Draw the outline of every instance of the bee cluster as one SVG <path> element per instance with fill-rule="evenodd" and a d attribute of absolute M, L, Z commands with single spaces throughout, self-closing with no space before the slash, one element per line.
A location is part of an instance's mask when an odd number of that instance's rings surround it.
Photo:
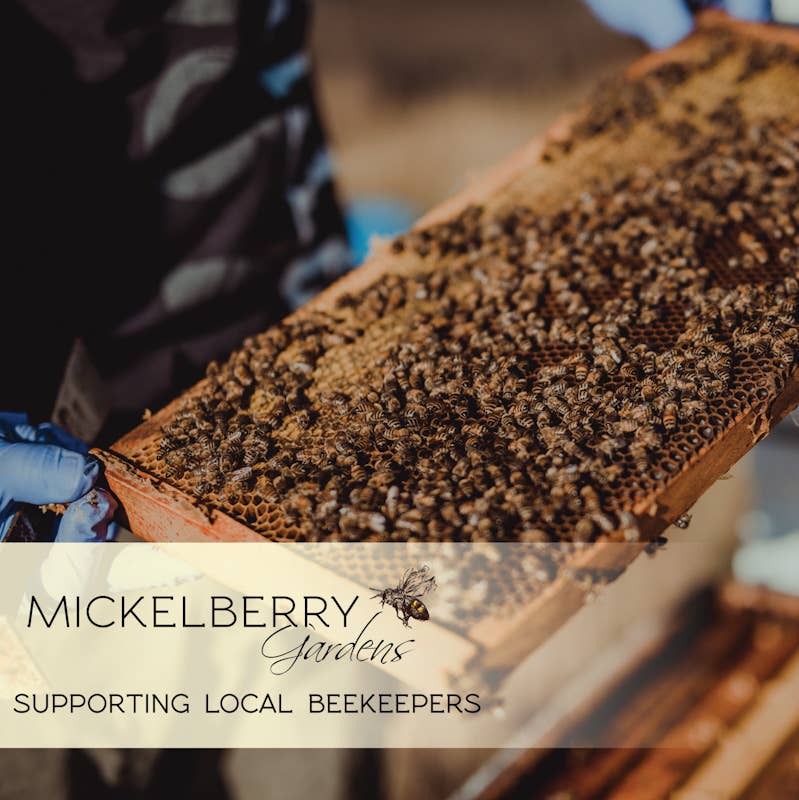
<path fill-rule="evenodd" d="M 335 309 L 303 311 L 244 344 L 224 365 L 211 364 L 205 383 L 162 431 L 159 471 L 209 504 L 221 506 L 255 530 L 268 531 L 271 521 L 259 508 L 278 508 L 298 539 L 319 540 L 588 542 L 612 533 L 632 542 L 640 537 L 630 506 L 661 488 L 748 410 L 765 415 L 799 357 L 799 129 L 794 118 L 747 119 L 731 96 L 698 125 L 686 117 L 674 159 L 663 168 L 639 167 L 623 178 L 599 178 L 550 214 L 523 206 L 487 208 L 470 206 L 454 218 L 394 240 L 391 250 L 412 269 L 384 274 L 364 291 L 339 297 Z M 680 83 L 683 75 L 676 67 L 658 79 Z"/>
<path fill-rule="evenodd" d="M 607 133 L 619 141 L 628 135 L 635 124 L 645 120 L 653 121 L 658 128 L 672 135 L 681 147 L 688 145 L 699 129 L 689 117 L 699 109 L 692 99 L 683 99 L 683 110 L 687 113 L 681 119 L 673 120 L 659 118 L 663 102 L 669 99 L 671 93 L 685 84 L 694 76 L 712 71 L 728 57 L 740 55 L 741 40 L 724 30 L 718 30 L 704 45 L 700 56 L 692 61 L 668 61 L 652 69 L 636 80 L 622 74 L 599 83 L 585 113 L 574 124 L 570 137 L 551 142 L 543 154 L 543 160 L 550 162 L 570 153 L 577 143 Z M 747 44 L 733 80 L 736 85 L 744 84 L 764 71 L 778 66 L 799 67 L 799 52 L 785 44 L 752 41 Z M 730 109 L 730 104 L 722 104 L 715 114 L 720 116 Z"/>

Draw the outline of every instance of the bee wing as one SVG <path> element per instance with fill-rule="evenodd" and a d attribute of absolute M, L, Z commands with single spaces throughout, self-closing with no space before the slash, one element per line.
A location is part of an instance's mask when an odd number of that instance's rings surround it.
<path fill-rule="evenodd" d="M 397 590 L 405 594 L 409 593 L 409 588 L 412 586 L 414 573 L 415 572 L 414 568 L 408 568 L 403 575 L 397 587 Z"/>
<path fill-rule="evenodd" d="M 430 591 L 435 589 L 437 585 L 434 576 L 431 576 L 423 581 L 419 594 L 423 595 Z"/>
<path fill-rule="evenodd" d="M 429 567 L 425 565 L 419 568 L 409 571 L 410 574 L 406 573 L 406 579 L 403 585 L 404 593 L 417 597 L 423 595 L 431 589 L 435 587 L 435 577 L 429 574 Z"/>

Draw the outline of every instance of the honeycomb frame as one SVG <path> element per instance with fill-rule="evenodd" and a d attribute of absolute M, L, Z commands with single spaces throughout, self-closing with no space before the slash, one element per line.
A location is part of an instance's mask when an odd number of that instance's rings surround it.
<path fill-rule="evenodd" d="M 168 482 L 153 466 L 162 427 L 172 419 L 188 397 L 202 392 L 206 382 L 202 382 L 115 443 L 109 452 L 101 452 L 109 484 L 120 499 L 132 530 L 143 538 L 158 541 L 295 541 L 297 532 L 286 524 L 281 507 L 261 499 L 255 507 L 239 501 L 228 505 L 202 502 Z M 605 534 L 593 546 L 574 548 L 567 562 L 571 570 L 584 568 L 621 569 L 681 515 L 769 429 L 799 403 L 799 370 L 795 370 L 765 414 L 751 407 L 728 419 L 722 434 L 711 437 L 686 460 L 675 449 L 675 471 L 661 487 L 639 493 L 626 509 L 634 516 L 643 543 L 637 548 L 615 549 L 605 546 L 625 539 L 623 530 Z M 535 201 L 555 205 L 584 179 L 583 167 L 571 169 L 573 157 L 564 158 L 566 168 L 541 161 L 548 148 L 569 141 L 580 114 L 559 121 L 544 140 L 532 143 L 475 184 L 422 219 L 415 228 L 419 229 L 445 221 L 470 204 L 489 202 L 491 197 L 535 194 Z M 485 647 L 493 647 L 506 637 L 528 628 L 531 619 L 540 618 L 545 606 L 549 630 L 554 630 L 583 604 L 587 592 L 574 589 L 573 580 L 558 578 L 544 594 L 531 597 L 529 605 L 498 628 L 489 620 L 477 621 L 470 637 Z M 669 63 L 697 59 L 718 28 L 755 40 L 781 42 L 799 50 L 799 33 L 733 22 L 715 12 L 705 12 L 698 33 L 667 53 L 652 54 L 633 65 L 627 76 L 637 78 Z M 330 310 L 342 295 L 363 290 L 382 274 L 406 272 L 417 265 L 406 255 L 394 255 L 385 248 L 362 266 L 327 290 L 296 314 Z M 619 155 L 603 144 L 584 148 L 583 161 L 593 159 L 605 170 L 623 169 Z M 531 648 L 545 639 L 548 631 L 539 631 L 528 638 Z M 717 270 L 722 271 L 728 253 L 720 246 Z M 770 98 L 772 105 L 781 102 L 776 90 Z M 675 335 L 664 331 L 664 343 Z"/>

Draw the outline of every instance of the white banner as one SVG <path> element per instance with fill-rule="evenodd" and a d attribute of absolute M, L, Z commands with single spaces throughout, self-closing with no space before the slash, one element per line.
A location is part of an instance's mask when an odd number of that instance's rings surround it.
<path fill-rule="evenodd" d="M 643 546 L 609 545 L 603 550 L 547 545 L 271 544 L 186 544 L 155 545 L 133 544 L 0 544 L 0 747 L 434 747 L 534 745 L 541 731 L 528 722 L 550 708 L 554 690 L 576 670 L 577 650 L 552 647 L 545 626 L 556 629 L 587 601 L 604 592 L 628 563 L 642 562 L 645 571 L 659 560 L 643 556 Z M 677 577 L 692 572 L 684 566 L 708 561 L 708 544 L 681 545 L 681 559 L 663 559 Z M 517 667 L 526 664 L 522 686 Z"/>

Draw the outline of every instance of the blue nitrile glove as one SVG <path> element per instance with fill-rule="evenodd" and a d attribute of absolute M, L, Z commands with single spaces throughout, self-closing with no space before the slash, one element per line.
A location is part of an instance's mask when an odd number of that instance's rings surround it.
<path fill-rule="evenodd" d="M 70 504 L 60 522 L 55 542 L 92 542 L 113 541 L 117 533 L 117 527 L 113 520 L 118 504 L 114 497 L 106 490 L 99 488 L 94 488 L 75 502 Z"/>
<path fill-rule="evenodd" d="M 30 425 L 25 414 L 0 412 L 0 540 L 8 529 L 19 503 L 42 505 L 57 503 L 71 503 L 59 524 L 57 541 L 102 541 L 113 538 L 113 530 L 108 530 L 116 507 L 116 501 L 106 491 L 92 490 L 100 471 L 100 465 L 96 459 L 88 454 L 88 447 L 54 425 L 47 423 L 37 426 Z"/>
<path fill-rule="evenodd" d="M 689 34 L 693 27 L 693 19 L 687 3 L 682 0 L 585 0 L 590 7 L 608 26 L 641 38 L 651 46 L 658 49 L 671 46 Z M 750 21 L 765 21 L 771 19 L 771 0 L 723 0 L 723 2 L 707 3 L 724 9 L 733 16 Z M 778 21 L 790 22 L 788 12 L 780 8 L 793 6 L 797 0 L 778 0 L 775 4 L 775 16 Z"/>

